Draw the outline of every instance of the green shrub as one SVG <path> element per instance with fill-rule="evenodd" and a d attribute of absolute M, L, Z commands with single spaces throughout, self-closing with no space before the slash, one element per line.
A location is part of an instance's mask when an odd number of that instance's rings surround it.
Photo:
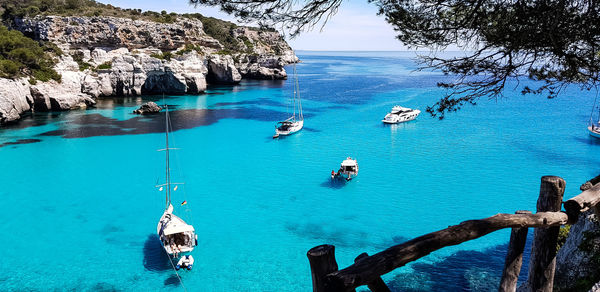
<path fill-rule="evenodd" d="M 42 42 L 42 44 L 44 51 L 53 53 L 54 54 L 57 56 L 61 56 L 64 54 L 62 50 L 55 44 L 51 42 Z"/>
<path fill-rule="evenodd" d="M 43 45 L 31 39 L 24 36 L 21 32 L 14 30 L 8 30 L 5 26 L 0 26 L 0 76 L 4 78 L 14 78 L 34 75 L 33 77 L 43 81 L 47 81 L 51 79 L 59 81 L 61 76 L 53 69 L 54 63 L 52 56 L 48 55 L 48 50 L 53 51 L 58 48 L 54 48 L 50 46 Z"/>
<path fill-rule="evenodd" d="M 200 54 L 204 54 L 203 47 L 199 45 L 189 44 L 189 43 L 185 45 L 184 48 L 179 50 L 175 52 L 176 55 L 180 55 L 180 56 L 186 53 L 190 53 L 188 52 L 194 51 L 198 52 Z"/>
<path fill-rule="evenodd" d="M 83 62 L 78 62 L 80 72 L 81 71 L 86 71 L 84 70 L 88 69 L 92 67 L 92 65 L 86 62 L 81 61 Z"/>
<path fill-rule="evenodd" d="M 0 70 L 6 78 L 7 77 L 12 77 L 18 74 L 19 72 L 19 65 L 13 61 L 9 60 L 0 60 Z"/>
<path fill-rule="evenodd" d="M 563 245 L 564 245 L 566 241 L 570 231 L 571 225 L 565 225 L 560 227 L 557 243 L 557 249 L 556 247 L 557 253 Z"/>
<path fill-rule="evenodd" d="M 111 61 L 107 61 L 107 62 L 101 64 L 97 66 L 97 69 L 101 70 L 106 69 L 111 69 L 112 67 L 112 63 Z"/>
<path fill-rule="evenodd" d="M 196 19 L 200 20 L 203 25 L 203 29 L 206 34 L 212 37 L 217 40 L 223 45 L 225 50 L 236 50 L 239 45 L 239 41 L 233 37 L 233 30 L 238 27 L 236 24 L 222 20 L 211 17 L 206 17 L 198 13 L 192 14 L 183 14 L 182 16 L 187 18 Z"/>
<path fill-rule="evenodd" d="M 222 49 L 224 50 L 221 50 L 217 52 L 216 53 L 216 54 L 223 55 L 232 55 L 232 51 L 226 49 Z"/>
<path fill-rule="evenodd" d="M 149 55 L 152 57 L 162 60 L 170 60 L 172 56 L 173 56 L 171 52 L 163 52 L 161 53 L 156 53 Z"/>
<path fill-rule="evenodd" d="M 44 82 L 48 81 L 53 80 L 60 82 L 61 80 L 61 75 L 51 68 L 43 68 L 41 69 L 33 70 L 33 77 L 34 77 L 39 80 Z"/>
<path fill-rule="evenodd" d="M 26 8 L 26 11 L 27 15 L 38 15 L 40 13 L 40 9 L 36 6 L 30 6 Z"/>
<path fill-rule="evenodd" d="M 84 2 L 85 1 L 77 0 L 66 0 L 65 3 L 65 8 L 71 10 L 79 9 L 80 8 L 85 5 Z"/>

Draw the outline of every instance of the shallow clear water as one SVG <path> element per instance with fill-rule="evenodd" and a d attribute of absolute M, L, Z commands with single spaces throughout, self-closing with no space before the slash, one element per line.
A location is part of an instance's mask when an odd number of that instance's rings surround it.
<path fill-rule="evenodd" d="M 390 127 L 379 122 L 394 104 L 423 109 L 437 100 L 443 92 L 434 86 L 445 77 L 430 72 L 413 72 L 415 65 L 409 53 L 327 53 L 303 52 L 297 68 L 305 112 L 305 129 L 298 134 L 277 140 L 271 139 L 275 121 L 286 118 L 287 99 L 291 94 L 291 81 L 249 81 L 234 87 L 212 87 L 202 96 L 166 96 L 175 130 L 171 138 L 178 150 L 172 164 L 174 181 L 185 181 L 185 186 L 173 193 L 176 207 L 185 199 L 189 208 L 180 207 L 175 211 L 194 224 L 199 236 L 199 246 L 193 253 L 196 263 L 193 271 L 180 273 L 186 288 L 193 291 L 311 291 L 311 278 L 305 251 L 318 244 L 334 244 L 339 267 L 349 266 L 360 252 L 376 253 L 396 243 L 464 221 L 522 209 L 534 210 L 542 175 L 559 175 L 567 180 L 566 198 L 577 194 L 579 185 L 599 172 L 598 143 L 588 136 L 586 129 L 595 94 L 571 89 L 555 100 L 509 92 L 507 100 L 481 100 L 476 107 L 467 107 L 441 121 L 424 113 L 415 121 Z M 130 114 L 140 103 L 161 97 L 102 99 L 95 110 L 55 113 L 41 113 L 0 130 L 0 195 L 2 199 L 3 247 L 0 251 L 0 290 L 181 290 L 155 235 L 156 225 L 164 207 L 164 195 L 153 186 L 164 177 L 164 153 L 154 151 L 164 147 L 164 115 L 141 117 Z M 444 249 L 383 277 L 395 291 L 493 291 L 498 283 L 509 233 L 501 231 L 458 246 Z M 346 184 L 331 184 L 329 175 L 347 155 L 359 159 L 360 176 Z"/>

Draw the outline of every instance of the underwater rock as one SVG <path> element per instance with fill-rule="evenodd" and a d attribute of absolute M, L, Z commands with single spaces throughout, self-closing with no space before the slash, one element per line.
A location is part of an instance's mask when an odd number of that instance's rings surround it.
<path fill-rule="evenodd" d="M 148 102 L 143 104 L 139 108 L 133 111 L 133 113 L 138 114 L 146 114 L 157 113 L 161 111 L 163 109 L 154 102 Z"/>

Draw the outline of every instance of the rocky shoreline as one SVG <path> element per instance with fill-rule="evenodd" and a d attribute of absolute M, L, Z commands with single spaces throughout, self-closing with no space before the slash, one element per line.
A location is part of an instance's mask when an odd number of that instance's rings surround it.
<path fill-rule="evenodd" d="M 0 124 L 17 121 L 24 113 L 32 111 L 57 111 L 91 107 L 98 97 L 164 94 L 198 94 L 204 92 L 208 84 L 237 84 L 243 79 L 283 79 L 288 78 L 283 65 L 299 61 L 293 51 L 279 33 L 246 27 L 235 27 L 231 36 L 237 45 L 234 50 L 225 50 L 225 46 L 204 32 L 201 20 L 182 18 L 173 23 L 165 23 L 110 17 L 83 17 L 37 16 L 33 18 L 14 19 L 13 28 L 34 39 L 54 43 L 63 51 L 54 68 L 62 77 L 61 82 L 31 82 L 27 79 L 0 79 Z"/>

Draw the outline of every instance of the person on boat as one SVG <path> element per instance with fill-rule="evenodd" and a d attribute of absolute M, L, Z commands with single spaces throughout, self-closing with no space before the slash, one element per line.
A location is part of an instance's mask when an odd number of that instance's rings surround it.
<path fill-rule="evenodd" d="M 172 252 L 174 255 L 174 257 L 178 257 L 179 252 L 180 252 L 175 243 L 171 243 L 171 246 L 170 244 Z"/>
<path fill-rule="evenodd" d="M 335 176 L 335 172 L 333 169 L 331 172 L 332 177 L 333 176 Z"/>

